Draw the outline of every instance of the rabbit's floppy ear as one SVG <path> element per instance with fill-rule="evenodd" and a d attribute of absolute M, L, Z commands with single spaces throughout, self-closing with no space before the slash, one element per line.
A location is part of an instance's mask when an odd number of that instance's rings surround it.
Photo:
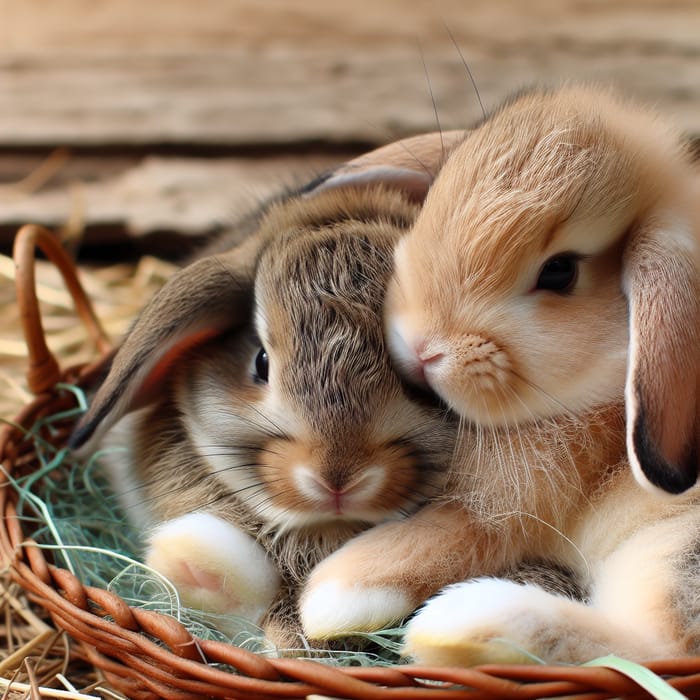
<path fill-rule="evenodd" d="M 244 323 L 251 314 L 256 247 L 249 242 L 227 253 L 204 258 L 175 273 L 147 304 L 114 356 L 108 374 L 96 393 L 88 410 L 78 423 L 69 443 L 72 448 L 78 448 L 110 427 L 122 416 L 153 399 L 176 359 L 189 349 L 231 328 Z"/>
<path fill-rule="evenodd" d="M 349 187 L 359 187 L 380 184 L 405 192 L 412 201 L 422 203 L 432 183 L 445 161 L 456 146 L 464 140 L 466 131 L 447 131 L 423 134 L 397 141 L 381 147 L 347 162 L 307 186 L 303 191 L 303 196 L 310 197 L 326 190 Z"/>
<path fill-rule="evenodd" d="M 638 481 L 646 487 L 650 485 L 670 494 L 683 492 L 695 483 L 698 475 L 698 350 L 700 346 L 700 273 L 697 256 L 696 222 L 670 218 L 668 213 L 659 213 L 645 221 L 631 234 L 624 253 L 623 272 L 623 287 L 628 299 L 630 318 L 630 341 L 626 387 L 627 447 L 632 469 Z"/>

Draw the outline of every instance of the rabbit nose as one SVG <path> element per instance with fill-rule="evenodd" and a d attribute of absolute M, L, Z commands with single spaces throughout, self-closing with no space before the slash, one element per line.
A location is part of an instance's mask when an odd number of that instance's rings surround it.
<path fill-rule="evenodd" d="M 389 325 L 388 342 L 392 355 L 402 374 L 411 382 L 419 386 L 427 387 L 429 383 L 426 374 L 438 364 L 444 357 L 444 351 L 429 341 L 427 337 L 421 333 L 416 333 L 399 322 L 395 321 Z"/>
<path fill-rule="evenodd" d="M 336 496 L 341 495 L 347 490 L 347 477 L 340 473 L 332 472 L 329 474 L 319 474 L 317 478 L 317 482 L 323 489 Z"/>
<path fill-rule="evenodd" d="M 416 348 L 416 356 L 420 370 L 424 375 L 426 368 L 437 364 L 444 356 L 444 352 L 436 349 L 426 348 L 424 345 Z"/>
<path fill-rule="evenodd" d="M 428 377 L 428 373 L 436 367 L 444 357 L 444 352 L 438 349 L 430 347 L 426 340 L 419 340 L 414 343 L 412 354 L 411 362 L 406 365 L 406 371 L 409 380 L 418 385 L 426 387 L 430 385 Z"/>

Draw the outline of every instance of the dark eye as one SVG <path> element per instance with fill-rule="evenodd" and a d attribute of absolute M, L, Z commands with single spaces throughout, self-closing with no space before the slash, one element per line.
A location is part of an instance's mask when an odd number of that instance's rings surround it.
<path fill-rule="evenodd" d="M 578 274 L 578 267 L 579 257 L 574 254 L 570 253 L 552 257 L 545 263 L 540 272 L 535 288 L 539 290 L 547 290 L 562 293 L 570 292 L 573 288 L 577 280 Z"/>
<path fill-rule="evenodd" d="M 269 362 L 268 355 L 265 349 L 261 347 L 254 360 L 255 380 L 262 382 L 267 382 L 268 380 Z"/>

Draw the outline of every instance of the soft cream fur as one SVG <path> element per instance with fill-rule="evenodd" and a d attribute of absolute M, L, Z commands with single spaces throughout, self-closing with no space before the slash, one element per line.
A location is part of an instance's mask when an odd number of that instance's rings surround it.
<path fill-rule="evenodd" d="M 700 493 L 696 485 L 696 385 L 700 342 L 697 175 L 677 133 L 651 113 L 595 88 L 568 87 L 553 91 L 535 91 L 511 100 L 466 137 L 444 164 L 411 231 L 398 245 L 394 278 L 387 297 L 387 334 L 393 355 L 413 381 L 424 381 L 464 417 L 451 482 L 443 497 L 404 523 L 384 524 L 352 540 L 313 571 L 302 599 L 302 620 L 312 635 L 321 603 L 318 590 L 346 589 L 354 608 L 340 633 L 365 620 L 362 599 L 393 587 L 406 603 L 403 615 L 446 584 L 509 570 L 532 558 L 549 558 L 569 569 L 591 594 L 589 604 L 565 599 L 535 588 L 479 582 L 453 588 L 420 612 L 408 629 L 408 649 L 422 660 L 439 663 L 511 660 L 515 647 L 555 661 L 584 661 L 607 650 L 640 658 L 700 652 L 700 605 L 694 592 L 700 584 Z M 578 278 L 568 294 L 535 288 L 544 262 L 563 253 L 577 254 Z M 686 492 L 674 499 L 659 498 L 657 491 Z M 500 589 L 509 591 L 501 607 L 495 603 Z M 452 604 L 458 623 L 444 619 Z M 399 614 L 395 607 L 374 627 Z"/>

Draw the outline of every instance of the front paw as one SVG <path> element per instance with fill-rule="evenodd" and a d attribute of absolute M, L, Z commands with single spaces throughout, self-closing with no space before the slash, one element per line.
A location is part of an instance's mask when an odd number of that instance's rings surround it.
<path fill-rule="evenodd" d="M 310 581 L 304 591 L 300 604 L 300 617 L 304 632 L 309 638 L 321 640 L 361 633 L 372 632 L 385 628 L 388 624 L 397 622 L 410 613 L 414 606 L 401 591 L 387 587 L 368 587 L 356 582 L 337 579 L 329 579 L 320 581 Z"/>
<path fill-rule="evenodd" d="M 454 550 L 455 532 L 471 531 L 472 519 L 466 510 L 457 505 L 426 507 L 407 520 L 392 521 L 379 525 L 352 539 L 329 557 L 325 559 L 312 571 L 301 598 L 300 615 L 304 631 L 310 638 L 325 639 L 361 632 L 373 632 L 400 621 L 448 582 L 460 580 L 470 568 L 471 554 L 462 555 Z"/>
<path fill-rule="evenodd" d="M 437 596 L 427 602 L 408 624 L 404 641 L 403 655 L 412 657 L 419 664 L 446 666 L 473 666 L 483 664 L 531 663 L 539 660 L 539 654 L 546 654 L 554 640 L 547 637 L 557 625 L 552 617 L 562 600 L 538 588 L 498 579 L 479 579 L 450 586 Z"/>
<path fill-rule="evenodd" d="M 211 514 L 198 512 L 185 515 L 160 525 L 150 537 L 146 558 L 147 565 L 164 575 L 175 586 L 183 605 L 213 613 L 232 614 L 258 622 L 272 602 L 280 587 L 279 575 L 263 548 L 245 532 Z"/>
<path fill-rule="evenodd" d="M 304 632 L 309 638 L 321 640 L 361 633 L 377 631 L 401 620 L 413 611 L 417 604 L 406 590 L 398 584 L 398 579 L 381 575 L 382 569 L 375 561 L 374 550 L 365 551 L 362 542 L 356 540 L 346 545 L 315 567 L 304 587 L 300 601 L 300 618 Z M 391 569 L 387 562 L 386 570 Z"/>

